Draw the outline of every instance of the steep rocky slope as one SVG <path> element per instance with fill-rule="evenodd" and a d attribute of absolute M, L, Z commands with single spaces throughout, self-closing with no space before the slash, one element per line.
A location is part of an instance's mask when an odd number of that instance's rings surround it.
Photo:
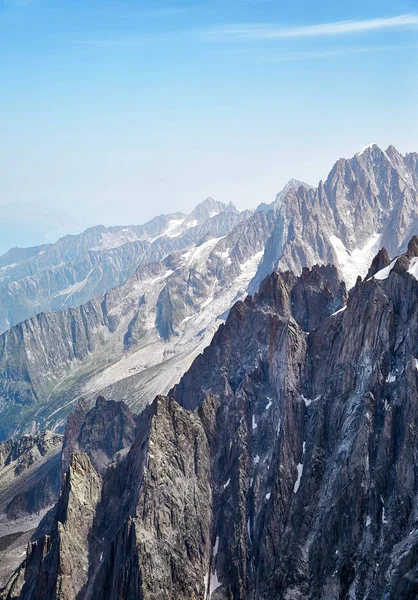
<path fill-rule="evenodd" d="M 57 500 L 60 488 L 60 480 L 59 471 L 62 436 L 46 431 L 37 435 L 27 435 L 15 440 L 10 440 L 0 443 L 0 586 L 4 585 L 25 554 L 28 541 L 38 525 L 41 519 Z"/>
<path fill-rule="evenodd" d="M 305 268 L 299 278 L 289 272 L 272 274 L 263 281 L 258 294 L 237 302 L 209 345 L 167 397 L 159 396 L 138 418 L 135 432 L 121 453 L 119 444 L 102 450 L 107 431 L 112 440 L 112 421 L 103 416 L 109 410 L 102 399 L 89 414 L 82 406 L 67 426 L 68 449 L 63 484 L 54 519 L 46 535 L 41 529 L 34 537 L 25 560 L 2 592 L 1 598 L 124 599 L 291 599 L 412 599 L 418 595 L 416 560 L 418 549 L 418 461 L 416 451 L 418 428 L 418 238 L 412 239 L 405 254 L 376 271 L 366 282 L 359 279 L 348 297 L 334 266 Z M 97 422 L 101 424 L 89 447 L 70 442 Z M 130 421 L 128 409 L 123 407 L 124 420 Z"/>

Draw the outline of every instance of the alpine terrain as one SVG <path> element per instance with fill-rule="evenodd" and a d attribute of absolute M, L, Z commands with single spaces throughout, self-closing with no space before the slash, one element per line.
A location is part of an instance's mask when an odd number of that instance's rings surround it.
<path fill-rule="evenodd" d="M 60 462 L 54 460 L 61 441 L 51 433 L 4 443 L 0 451 L 3 471 L 18 491 L 20 478 L 24 477 L 17 499 L 10 493 L 6 509 L 15 519 L 33 509 L 33 491 L 28 475 L 31 468 L 40 473 L 40 506 L 49 506 L 57 477 L 61 483 L 59 497 L 30 538 L 25 555 L 0 594 L 4 599 L 197 599 L 201 600 L 252 599 L 412 599 L 418 596 L 418 454 L 418 237 L 411 238 L 404 253 L 392 259 L 384 248 L 371 260 L 364 281 L 360 276 L 349 292 L 335 265 L 304 267 L 298 275 L 289 270 L 271 273 L 262 282 L 257 293 L 235 303 L 208 346 L 166 396 L 160 394 L 136 417 L 125 403 L 98 398 L 93 407 L 81 401 L 67 421 Z"/>
<path fill-rule="evenodd" d="M 123 400 L 137 414 L 159 394 L 164 394 L 179 381 L 194 359 L 207 345 L 235 302 L 256 291 L 265 277 L 275 270 L 290 271 L 299 276 L 304 267 L 319 264 L 334 264 L 349 290 L 354 286 L 358 275 L 365 276 L 373 257 L 383 245 L 394 258 L 405 251 L 409 240 L 418 229 L 418 153 L 402 156 L 392 145 L 385 151 L 372 144 L 350 159 L 338 159 L 325 182 L 320 182 L 317 188 L 292 179 L 271 205 L 260 205 L 256 211 L 239 211 L 231 204 L 227 205 L 208 199 L 187 216 L 178 213 L 159 217 L 143 226 L 127 228 L 93 228 L 78 236 L 66 236 L 55 244 L 37 248 L 12 250 L 1 258 L 1 306 L 4 332 L 0 336 L 0 439 L 11 438 L 23 433 L 34 434 L 46 428 L 62 432 L 68 414 L 82 397 L 91 404 L 100 393 L 108 399 Z"/>

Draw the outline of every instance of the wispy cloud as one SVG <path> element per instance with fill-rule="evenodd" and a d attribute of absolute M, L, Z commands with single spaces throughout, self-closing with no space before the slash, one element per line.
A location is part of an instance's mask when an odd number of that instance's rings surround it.
<path fill-rule="evenodd" d="M 171 31 L 146 33 L 137 36 L 101 39 L 85 39 L 71 40 L 73 44 L 79 45 L 125 47 L 132 47 L 151 42 L 175 40 L 187 40 L 197 42 L 229 42 L 275 40 L 289 40 L 293 39 L 335 37 L 358 33 L 395 29 L 418 28 L 418 14 L 406 14 L 398 16 L 360 20 L 343 21 L 313 25 L 286 27 L 270 24 L 251 24 L 214 26 L 203 30 L 193 29 L 175 29 Z M 355 51 L 369 51 L 367 47 L 363 49 L 331 50 L 289 54 L 289 58 L 279 58 L 279 60 L 302 60 L 306 58 L 320 58 L 342 54 Z M 182 8 L 155 11 L 140 13 L 138 15 L 150 17 L 167 16 L 181 12 Z M 383 47 L 375 47 L 376 52 Z"/>
<path fill-rule="evenodd" d="M 337 36 L 390 29 L 401 29 L 418 27 L 418 14 L 404 14 L 396 16 L 361 20 L 351 20 L 302 26 L 286 27 L 268 24 L 257 24 L 227 25 L 210 29 L 205 32 L 205 37 L 213 40 L 230 41 L 241 40 L 245 41 L 254 40 L 266 40 L 321 37 Z"/>

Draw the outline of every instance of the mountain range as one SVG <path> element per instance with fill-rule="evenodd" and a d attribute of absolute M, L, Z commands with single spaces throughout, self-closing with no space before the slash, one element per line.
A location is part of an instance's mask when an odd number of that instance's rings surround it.
<path fill-rule="evenodd" d="M 372 258 L 383 244 L 394 257 L 404 252 L 409 239 L 418 228 L 418 155 L 414 153 L 403 156 L 391 146 L 385 151 L 372 144 L 350 159 L 338 159 L 326 180 L 315 187 L 292 180 L 270 205 L 260 205 L 256 211 L 239 211 L 234 207 L 208 199 L 187 216 L 178 213 L 159 217 L 143 226 L 115 228 L 95 227 L 78 236 L 68 236 L 51 245 L 38 248 L 12 250 L 0 258 L 2 281 L 0 289 L 4 331 L 0 336 L 0 439 L 49 428 L 62 432 L 67 414 L 82 397 L 91 403 L 100 393 L 109 399 L 125 399 L 134 412 L 139 412 L 159 393 L 167 393 L 209 342 L 235 301 L 255 292 L 265 277 L 275 270 L 290 270 L 298 276 L 304 267 L 319 264 L 334 264 L 349 289 L 355 284 L 357 276 L 365 276 Z M 20 322 L 19 314 L 29 317 Z"/>
<path fill-rule="evenodd" d="M 137 416 L 123 403 L 98 398 L 92 407 L 82 400 L 67 420 L 64 439 L 50 432 L 0 443 L 0 482 L 9 477 L 6 511 L 15 528 L 31 515 L 36 497 L 44 515 L 36 531 L 19 531 L 10 539 L 1 538 L 9 574 L 16 568 L 0 594 L 0 599 L 87 600 L 186 599 L 195 600 L 342 599 L 396 600 L 417 598 L 418 513 L 417 445 L 418 439 L 418 240 L 415 235 L 402 255 L 391 260 L 386 249 L 379 249 L 365 275 L 348 293 L 335 265 L 304 267 L 298 276 L 290 271 L 270 273 L 262 282 L 257 293 L 235 303 L 208 346 L 166 396 L 159 395 Z"/>

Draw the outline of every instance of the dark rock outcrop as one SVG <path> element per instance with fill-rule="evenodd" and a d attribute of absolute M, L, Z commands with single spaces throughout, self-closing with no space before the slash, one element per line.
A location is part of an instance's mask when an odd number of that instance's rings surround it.
<path fill-rule="evenodd" d="M 381 270 L 390 264 L 390 260 L 388 252 L 385 248 L 381 248 L 374 258 L 367 274 L 366 279 L 373 277 L 375 275 Z"/>

